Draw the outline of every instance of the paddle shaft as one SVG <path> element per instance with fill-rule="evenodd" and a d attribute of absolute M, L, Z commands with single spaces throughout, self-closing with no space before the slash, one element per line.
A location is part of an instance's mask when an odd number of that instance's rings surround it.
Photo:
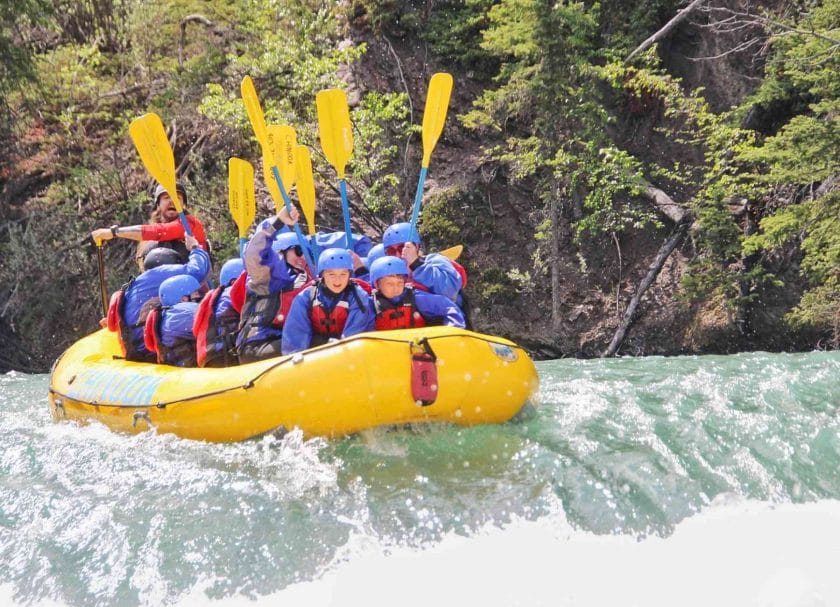
<path fill-rule="evenodd" d="M 310 248 L 303 234 L 299 224 L 295 222 L 294 229 L 297 237 L 313 276 L 317 276 L 316 265 L 313 260 Z M 279 189 L 285 205 L 286 210 L 291 214 L 292 209 L 291 202 L 283 184 L 278 167 L 274 164 L 271 168 L 271 170 Z"/>
<path fill-rule="evenodd" d="M 346 249 L 352 251 L 353 249 L 353 244 L 350 218 L 349 205 L 346 181 L 344 178 L 339 178 L 339 185 L 342 204 L 342 208 L 346 237 Z"/>
<path fill-rule="evenodd" d="M 105 280 L 105 267 L 102 246 L 102 242 L 96 242 L 100 291 L 103 316 L 107 316 L 108 308 L 108 298 Z"/>
<path fill-rule="evenodd" d="M 193 235 L 191 228 L 187 220 L 185 213 L 184 213 L 182 209 L 179 213 L 179 217 L 182 224 L 184 228 L 186 234 L 192 237 Z M 179 207 L 181 205 L 176 205 Z"/>
<path fill-rule="evenodd" d="M 410 230 L 410 234 L 416 233 L 417 229 L 417 225 L 422 204 L 423 190 L 426 177 L 429 167 L 423 166 L 420 171 L 417 188 L 415 196 L 414 208 L 412 213 Z"/>

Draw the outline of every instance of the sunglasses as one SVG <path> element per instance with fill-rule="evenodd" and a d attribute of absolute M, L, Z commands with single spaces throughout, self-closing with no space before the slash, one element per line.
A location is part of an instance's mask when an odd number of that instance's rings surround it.
<path fill-rule="evenodd" d="M 299 245 L 295 245 L 286 250 L 287 251 L 292 251 L 299 257 L 303 256 L 303 250 L 301 246 Z"/>
<path fill-rule="evenodd" d="M 404 246 L 404 242 L 403 244 L 393 245 L 388 246 L 385 250 L 387 255 L 392 256 L 398 256 L 402 253 Z"/>

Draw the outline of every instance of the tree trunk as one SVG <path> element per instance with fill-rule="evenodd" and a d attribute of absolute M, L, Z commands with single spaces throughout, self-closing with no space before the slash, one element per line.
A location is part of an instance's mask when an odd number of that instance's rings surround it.
<path fill-rule="evenodd" d="M 672 233 L 662 246 L 654 260 L 649 267 L 647 274 L 638 286 L 636 291 L 631 300 L 608 348 L 602 353 L 601 357 L 610 357 L 615 355 L 620 347 L 627 332 L 635 319 L 636 313 L 642 297 L 659 274 L 665 262 L 672 252 L 681 242 L 685 236 L 691 223 L 690 216 L 686 216 L 684 220 L 677 225 Z"/>
<path fill-rule="evenodd" d="M 660 40 L 664 38 L 698 6 L 706 0 L 693 0 L 692 3 L 678 13 L 664 26 L 654 34 L 647 39 L 629 55 L 625 60 L 625 64 L 629 64 L 635 57 Z"/>
<path fill-rule="evenodd" d="M 738 304 L 736 315 L 736 323 L 740 335 L 750 340 L 754 334 L 752 319 L 754 307 L 749 298 L 753 288 L 753 281 L 746 278 L 761 258 L 759 252 L 741 257 L 741 263 L 742 267 L 740 272 L 741 276 L 738 283 L 740 300 Z M 745 205 L 744 220 L 744 236 L 754 235 L 758 230 L 758 222 L 754 216 L 754 212 L 749 202 Z"/>
<path fill-rule="evenodd" d="M 559 333 L 561 326 L 561 305 L 560 250 L 561 246 L 560 227 L 561 216 L 560 209 L 559 196 L 555 195 L 551 197 L 550 209 L 552 228 L 550 261 L 551 275 L 551 292 L 552 308 L 551 312 L 552 326 L 552 332 L 555 334 Z"/>

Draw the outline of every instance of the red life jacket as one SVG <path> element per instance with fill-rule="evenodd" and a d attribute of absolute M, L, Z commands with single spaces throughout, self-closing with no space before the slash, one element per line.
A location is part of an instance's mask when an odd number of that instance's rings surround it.
<path fill-rule="evenodd" d="M 327 343 L 329 339 L 340 339 L 349 315 L 349 299 L 351 295 L 356 298 L 356 303 L 363 312 L 365 307 L 356 290 L 356 285 L 365 290 L 360 283 L 365 282 L 351 278 L 348 284 L 339 296 L 338 301 L 331 312 L 327 312 L 322 303 L 316 296 L 319 286 L 323 284 L 320 278 L 315 284 L 308 287 L 309 291 L 310 312 L 309 314 L 313 332 L 311 347 Z"/>
<path fill-rule="evenodd" d="M 412 287 L 419 291 L 430 292 L 430 289 L 426 286 L 420 283 L 414 281 L 412 277 L 409 277 L 406 281 L 406 287 Z"/>
<path fill-rule="evenodd" d="M 161 327 L 162 315 L 164 308 L 157 306 L 147 316 L 144 329 L 144 342 L 148 350 L 157 354 L 157 364 L 166 364 L 181 367 L 196 367 L 196 356 L 195 341 L 183 338 L 177 338 L 173 346 L 166 346 L 162 341 L 160 331 Z"/>
<path fill-rule="evenodd" d="M 368 295 L 372 295 L 373 291 L 372 285 L 368 282 L 362 279 L 358 278 L 352 278 L 351 281 L 362 288 Z"/>
<path fill-rule="evenodd" d="M 158 364 L 162 363 L 162 356 L 159 347 L 159 334 L 160 308 L 156 307 L 147 316 L 144 328 L 144 343 L 148 351 L 156 354 Z"/>
<path fill-rule="evenodd" d="M 237 359 L 234 353 L 235 342 L 238 331 L 240 316 L 238 312 L 232 308 L 228 309 L 221 317 L 217 316 L 217 305 L 220 297 L 224 291 L 224 287 L 220 286 L 203 298 L 199 305 L 193 324 L 193 333 L 196 337 L 196 359 L 198 367 L 203 367 L 211 364 L 215 366 L 230 366 L 236 363 Z"/>
<path fill-rule="evenodd" d="M 118 290 L 112 294 L 106 316 L 108 330 L 118 333 L 118 339 L 123 356 L 128 361 L 151 362 L 153 357 L 148 352 L 144 352 L 138 348 L 138 344 L 133 341 L 132 336 L 134 329 L 144 326 L 145 319 L 141 319 L 131 326 L 124 321 L 125 303 L 125 293 L 134 281 L 133 277 Z"/>
<path fill-rule="evenodd" d="M 243 271 L 240 275 L 234 282 L 231 289 L 230 295 L 232 306 L 240 315 L 245 302 L 247 292 L 246 288 L 247 276 L 247 272 Z"/>
<path fill-rule="evenodd" d="M 461 264 L 454 260 L 450 260 L 450 262 L 461 277 L 462 281 L 461 290 L 465 289 L 467 285 L 467 273 L 465 269 Z"/>
<path fill-rule="evenodd" d="M 375 326 L 376 330 L 387 330 L 413 328 L 426 326 L 426 320 L 416 307 L 415 288 L 406 285 L 404 296 L 400 303 L 396 305 L 376 291 L 374 293 L 374 303 L 376 314 Z"/>

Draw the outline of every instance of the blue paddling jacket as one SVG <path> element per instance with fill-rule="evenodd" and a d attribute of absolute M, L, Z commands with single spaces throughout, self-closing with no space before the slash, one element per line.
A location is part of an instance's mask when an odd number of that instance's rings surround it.
<path fill-rule="evenodd" d="M 294 288 L 299 274 L 290 268 L 283 257 L 277 254 L 271 247 L 278 233 L 271 220 L 265 219 L 245 248 L 244 255 L 245 268 L 248 274 L 245 303 L 241 312 L 240 331 L 236 341 L 237 349 L 250 342 L 259 342 L 280 339 L 283 329 L 274 322 L 274 313 L 275 303 L 283 292 Z"/>
<path fill-rule="evenodd" d="M 195 247 L 189 254 L 189 258 L 187 264 L 164 264 L 145 271 L 125 285 L 112 299 L 109 311 L 109 328 L 114 331 L 120 331 L 122 342 L 124 337 L 131 343 L 123 343 L 127 358 L 131 360 L 154 360 L 153 354 L 149 352 L 144 343 L 144 330 L 145 318 L 141 318 L 141 312 L 146 304 L 157 297 L 160 285 L 168 278 L 181 275 L 190 275 L 200 283 L 205 280 L 211 269 L 211 261 L 208 253 L 200 247 Z"/>
<path fill-rule="evenodd" d="M 440 254 L 433 253 L 422 257 L 418 257 L 410 266 L 412 281 L 427 288 L 429 292 L 444 296 L 451 300 L 455 301 L 463 285 L 461 276 L 448 258 Z"/>
<path fill-rule="evenodd" d="M 283 354 L 290 354 L 326 343 L 331 339 L 338 339 L 373 330 L 375 315 L 372 299 L 367 292 L 351 280 L 346 289 L 341 294 L 333 294 L 319 281 L 300 292 L 293 301 L 284 328 L 281 345 Z"/>

